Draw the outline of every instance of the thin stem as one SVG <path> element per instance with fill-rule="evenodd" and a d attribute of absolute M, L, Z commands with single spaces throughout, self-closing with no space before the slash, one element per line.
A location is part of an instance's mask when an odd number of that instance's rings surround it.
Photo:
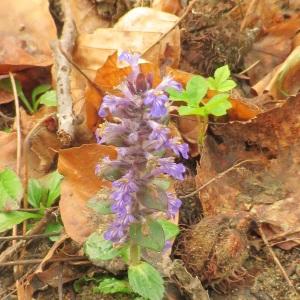
<path fill-rule="evenodd" d="M 140 263 L 140 251 L 139 247 L 136 243 L 132 242 L 131 241 L 130 250 L 130 264 L 132 265 L 136 265 Z"/>

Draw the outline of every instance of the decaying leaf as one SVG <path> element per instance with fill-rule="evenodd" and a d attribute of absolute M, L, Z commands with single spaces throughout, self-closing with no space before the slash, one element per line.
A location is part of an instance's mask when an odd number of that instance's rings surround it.
<path fill-rule="evenodd" d="M 109 187 L 109 182 L 105 182 L 97 177 L 95 174 L 95 168 L 100 159 L 107 155 L 112 159 L 116 159 L 116 152 L 113 147 L 97 145 L 98 144 L 91 144 L 69 149 L 60 150 L 59 154 L 58 169 L 59 171 L 64 177 L 61 187 L 61 191 L 60 210 L 63 223 L 67 234 L 75 241 L 82 244 L 88 236 L 97 229 L 97 218 L 92 210 L 86 206 L 87 201 L 99 191 L 102 186 Z"/>
<path fill-rule="evenodd" d="M 99 28 L 92 33 L 88 34 L 81 34 L 78 38 L 73 58 L 76 63 L 88 76 L 93 81 L 99 68 L 104 65 L 108 58 L 110 56 L 117 51 L 127 50 L 143 54 L 148 48 L 156 42 L 158 42 L 156 46 L 145 54 L 144 58 L 157 65 L 164 62 L 176 67 L 179 61 L 180 55 L 180 39 L 178 27 L 171 31 L 163 40 L 159 41 L 162 34 L 169 31 L 174 25 L 178 19 L 176 16 L 145 7 L 141 7 L 132 10 L 122 17 L 116 25 L 112 28 Z M 76 114 L 82 112 L 84 106 L 85 90 L 87 85 L 86 81 L 78 71 L 72 70 L 72 94 L 74 102 L 74 109 Z"/>
<path fill-rule="evenodd" d="M 181 1 L 177 0 L 154 0 L 152 4 L 152 8 L 165 12 L 173 14 L 178 15 L 181 10 L 182 10 Z"/>
<path fill-rule="evenodd" d="M 264 35 L 253 44 L 252 48 L 249 53 L 245 57 L 245 64 L 247 67 L 254 66 L 247 73 L 250 79 L 250 84 L 255 85 L 266 76 L 272 72 L 274 68 L 284 62 L 295 46 L 294 43 L 294 38 L 296 34 L 299 29 L 299 16 L 295 17 L 287 20 L 275 25 L 267 30 Z M 264 90 L 258 89 L 254 87 L 258 94 L 261 94 Z"/>
<path fill-rule="evenodd" d="M 299 170 L 300 160 L 299 147 L 300 125 L 298 114 L 300 107 L 300 97 L 289 98 L 284 105 L 259 115 L 250 122 L 246 123 L 237 122 L 229 124 L 211 126 L 211 133 L 207 137 L 201 165 L 198 169 L 197 185 L 201 186 L 214 177 L 216 179 L 199 193 L 205 216 L 237 210 L 249 210 L 252 206 L 262 205 L 266 206 L 265 210 L 274 212 L 280 208 L 281 212 L 272 216 L 272 225 L 276 226 L 276 222 L 286 230 L 290 230 L 289 225 L 282 224 L 282 215 L 288 215 L 291 208 L 289 199 L 299 199 Z M 296 222 L 294 217 L 290 216 L 294 227 L 299 227 L 299 217 Z M 263 214 L 258 214 L 258 222 L 261 215 L 263 221 L 267 221 Z M 236 163 L 240 163 L 238 167 L 232 168 Z M 219 176 L 230 168 L 231 170 Z"/>
<path fill-rule="evenodd" d="M 10 71 L 15 71 L 34 66 L 48 66 L 52 64 L 52 56 L 49 43 L 56 38 L 56 31 L 54 23 L 49 11 L 47 1 L 39 0 L 26 1 L 18 0 L 15 1 L 3 0 L 0 3 L 0 30 L 1 34 L 0 45 L 1 50 L 0 61 L 0 73 L 4 74 Z M 7 15 L 8 11 L 10 15 L 9 19 Z"/>

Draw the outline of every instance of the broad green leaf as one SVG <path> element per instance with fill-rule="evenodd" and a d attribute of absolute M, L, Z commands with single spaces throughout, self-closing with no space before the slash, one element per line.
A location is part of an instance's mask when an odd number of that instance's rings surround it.
<path fill-rule="evenodd" d="M 203 107 L 205 110 L 207 114 L 211 114 L 215 116 L 221 116 L 226 115 L 228 108 L 229 110 L 232 106 L 231 103 L 228 99 L 228 94 L 218 94 L 211 98 L 207 104 Z"/>
<path fill-rule="evenodd" d="M 5 212 L 0 212 L 0 232 L 3 232 L 9 229 L 13 228 L 13 226 L 19 224 L 28 219 L 39 219 L 43 216 L 42 215 L 35 213 L 37 214 L 26 212 L 19 211 L 15 211 L 13 212 L 9 212 L 3 213 Z"/>
<path fill-rule="evenodd" d="M 46 205 L 47 207 L 51 207 L 55 202 L 60 195 L 60 187 L 63 177 L 58 171 L 54 171 L 41 179 L 40 181 L 41 185 L 49 190 L 48 197 Z"/>
<path fill-rule="evenodd" d="M 19 178 L 15 172 L 10 169 L 6 169 L 0 172 L 0 210 L 9 209 L 15 209 L 19 207 L 19 204 L 23 195 L 23 189 L 22 184 Z"/>
<path fill-rule="evenodd" d="M 101 261 L 106 260 L 110 260 L 120 255 L 121 249 L 122 248 L 114 248 L 112 242 L 104 239 L 102 235 L 96 232 L 92 234 L 88 237 L 88 238 L 84 245 L 84 251 L 91 261 L 96 264 Z"/>
<path fill-rule="evenodd" d="M 169 240 L 175 237 L 179 234 L 180 231 L 178 226 L 175 224 L 169 221 L 161 219 L 158 219 L 157 221 L 162 227 L 164 232 L 165 238 L 165 240 Z"/>
<path fill-rule="evenodd" d="M 188 102 L 188 95 L 186 91 L 178 91 L 172 88 L 167 88 L 166 91 L 169 95 L 169 99 L 173 101 L 179 101 Z"/>
<path fill-rule="evenodd" d="M 196 107 L 200 106 L 199 105 L 199 104 L 206 94 L 208 89 L 208 84 L 205 78 L 201 76 L 193 76 L 188 82 L 186 88 L 187 94 L 188 92 L 188 102 L 189 106 Z"/>
<path fill-rule="evenodd" d="M 145 298 L 151 300 L 162 300 L 164 293 L 164 283 L 162 278 L 158 271 L 149 264 L 145 262 L 141 262 L 140 264 L 134 265 L 129 266 L 128 273 L 128 277 L 130 286 L 132 287 L 133 291 Z"/>
<path fill-rule="evenodd" d="M 42 104 L 43 104 L 49 107 L 56 106 L 57 106 L 57 98 L 56 91 L 52 90 L 46 92 L 42 95 L 41 95 L 37 101 L 37 103 Z"/>
<path fill-rule="evenodd" d="M 37 98 L 37 96 L 38 96 L 46 92 L 50 89 L 51 89 L 51 85 L 47 84 L 42 84 L 38 86 L 33 89 L 32 94 L 32 102 L 35 103 Z"/>
<path fill-rule="evenodd" d="M 190 115 L 194 115 L 207 116 L 207 114 L 203 107 L 195 108 L 187 106 L 182 106 L 178 108 L 179 115 L 183 116 Z"/>
<path fill-rule="evenodd" d="M 218 88 L 216 89 L 220 92 L 226 92 L 231 90 L 236 87 L 237 84 L 232 80 L 227 80 L 219 84 Z"/>
<path fill-rule="evenodd" d="M 51 223 L 47 224 L 46 228 L 44 232 L 45 233 L 61 233 L 61 232 L 64 227 L 58 222 L 54 222 L 56 223 Z M 50 240 L 55 242 L 55 241 L 59 240 L 59 235 L 55 236 L 53 236 L 49 237 Z"/>
<path fill-rule="evenodd" d="M 140 246 L 144 248 L 150 249 L 158 252 L 162 251 L 165 245 L 165 237 L 163 229 L 161 225 L 157 221 L 150 219 L 144 224 L 136 223 L 131 224 L 130 229 L 130 239 Z"/>
<path fill-rule="evenodd" d="M 42 200 L 43 192 L 43 188 L 38 180 L 34 179 L 30 179 L 29 181 L 28 188 L 28 201 L 32 207 L 36 208 L 40 208 L 40 205 Z"/>
<path fill-rule="evenodd" d="M 209 77 L 208 79 L 207 77 L 208 86 L 210 90 L 217 90 L 218 87 L 214 78 L 213 77 Z"/>
<path fill-rule="evenodd" d="M 167 190 L 168 190 L 171 184 L 171 181 L 167 179 L 163 178 L 155 178 L 153 181 L 152 180 L 153 184 L 157 186 L 161 189 L 166 191 Z"/>
<path fill-rule="evenodd" d="M 219 85 L 219 84 L 227 80 L 230 76 L 230 70 L 228 65 L 225 65 L 221 67 L 216 69 L 214 73 L 215 80 L 217 84 L 218 87 Z"/>
<path fill-rule="evenodd" d="M 129 293 L 133 293 L 133 291 L 129 284 L 129 282 L 125 280 L 122 280 L 112 277 L 108 278 L 106 278 L 100 281 L 100 282 L 97 287 L 93 288 L 93 292 L 96 293 L 111 294 L 120 293 L 124 293 L 128 294 Z"/>

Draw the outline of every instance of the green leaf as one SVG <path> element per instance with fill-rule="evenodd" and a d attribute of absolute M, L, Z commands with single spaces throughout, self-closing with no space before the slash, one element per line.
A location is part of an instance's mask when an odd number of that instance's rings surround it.
<path fill-rule="evenodd" d="M 51 223 L 47 224 L 46 228 L 45 229 L 44 233 L 61 233 L 61 232 L 64 227 L 58 222 L 54 222 L 56 223 Z M 58 240 L 59 240 L 59 235 L 55 236 L 49 237 L 50 240 L 54 242 Z"/>
<path fill-rule="evenodd" d="M 41 183 L 43 187 L 47 188 L 49 190 L 48 197 L 46 205 L 46 207 L 51 207 L 55 202 L 60 195 L 60 187 L 63 177 L 58 171 L 54 171 L 41 179 L 40 182 Z"/>
<path fill-rule="evenodd" d="M 43 188 L 38 180 L 34 179 L 30 179 L 29 181 L 28 188 L 28 201 L 32 207 L 36 208 L 40 208 L 40 205 L 42 200 L 43 192 Z"/>
<path fill-rule="evenodd" d="M 207 116 L 207 114 L 203 107 L 195 108 L 187 106 L 182 106 L 178 108 L 179 115 L 183 116 L 190 115 L 194 115 Z"/>
<path fill-rule="evenodd" d="M 175 224 L 169 221 L 161 219 L 158 219 L 157 221 L 162 227 L 164 232 L 165 238 L 165 240 L 169 240 L 175 237 L 179 234 L 180 231 L 178 226 Z"/>
<path fill-rule="evenodd" d="M 211 114 L 215 116 L 221 116 L 226 115 L 228 108 L 229 110 L 232 106 L 231 103 L 228 99 L 228 94 L 218 94 L 211 98 L 207 104 L 203 107 L 207 114 Z"/>
<path fill-rule="evenodd" d="M 51 90 L 46 92 L 42 95 L 41 95 L 37 101 L 38 104 L 43 104 L 49 107 L 56 106 L 57 106 L 57 97 L 56 92 L 55 90 Z"/>
<path fill-rule="evenodd" d="M 15 172 L 10 169 L 6 169 L 0 172 L 0 210 L 7 209 L 15 209 L 19 207 L 19 204 L 23 195 L 23 189 L 22 184 L 19 178 Z"/>
<path fill-rule="evenodd" d="M 132 223 L 130 227 L 130 236 L 131 240 L 140 246 L 146 248 L 159 252 L 162 251 L 165 245 L 165 237 L 163 229 L 160 223 L 159 223 L 155 220 L 150 219 L 144 224 L 136 223 Z"/>
<path fill-rule="evenodd" d="M 218 86 L 214 78 L 213 77 L 209 77 L 208 79 L 207 77 L 208 86 L 210 90 L 217 90 L 218 88 Z"/>
<path fill-rule="evenodd" d="M 169 99 L 173 101 L 179 101 L 188 102 L 188 95 L 186 91 L 178 91 L 172 88 L 167 88 L 166 91 L 169 95 Z"/>
<path fill-rule="evenodd" d="M 124 280 L 120 280 L 116 278 L 112 277 L 108 278 L 106 278 L 100 281 L 100 282 L 97 287 L 93 288 L 93 292 L 98 293 L 107 294 L 124 293 L 126 294 L 131 293 L 133 292 L 131 287 L 130 286 L 128 281 Z"/>
<path fill-rule="evenodd" d="M 133 265 L 129 266 L 128 273 L 128 277 L 130 286 L 132 287 L 133 291 L 145 298 L 151 300 L 162 300 L 164 293 L 164 283 L 162 278 L 158 271 L 149 264 L 145 262 L 141 262 L 141 263 L 137 265 Z"/>
<path fill-rule="evenodd" d="M 5 212 L 0 212 L 0 233 L 12 228 L 13 226 L 21 223 L 25 220 L 30 219 L 39 219 L 43 216 L 39 214 L 29 213 L 30 212 L 14 211 L 16 212 L 11 212 L 3 213 Z"/>
<path fill-rule="evenodd" d="M 208 89 L 208 84 L 205 78 L 201 76 L 193 76 L 188 82 L 186 88 L 187 94 L 188 92 L 188 102 L 189 106 L 196 107 L 200 106 L 199 105 L 199 104 L 206 94 Z"/>
<path fill-rule="evenodd" d="M 111 207 L 111 202 L 110 198 L 111 194 L 111 189 L 107 188 L 102 188 L 98 193 L 89 200 L 87 206 L 95 211 L 96 213 L 104 215 L 108 214 L 112 214 Z"/>
<path fill-rule="evenodd" d="M 231 90 L 236 87 L 237 84 L 232 80 L 227 80 L 224 82 L 220 83 L 217 90 L 220 92 L 226 92 Z"/>
<path fill-rule="evenodd" d="M 110 260 L 120 255 L 121 249 L 123 248 L 114 248 L 112 242 L 104 239 L 102 235 L 96 232 L 92 234 L 91 234 L 88 238 L 84 245 L 84 251 L 91 261 L 96 264 L 101 261 L 106 260 Z"/>
<path fill-rule="evenodd" d="M 224 66 L 217 68 L 214 73 L 215 80 L 217 84 L 218 87 L 220 85 L 218 84 L 225 82 L 230 76 L 230 70 L 228 65 L 224 65 Z"/>
<path fill-rule="evenodd" d="M 38 96 L 46 92 L 50 89 L 51 89 L 51 85 L 47 84 L 42 84 L 38 86 L 33 89 L 32 94 L 32 99 L 33 105 L 36 101 L 37 97 Z"/>
<path fill-rule="evenodd" d="M 165 191 L 168 190 L 171 184 L 171 181 L 167 179 L 159 177 L 160 178 L 156 178 L 152 181 L 154 185 Z"/>
<path fill-rule="evenodd" d="M 77 280 L 74 281 L 73 286 L 74 290 L 76 293 L 80 293 L 82 291 L 82 287 L 90 282 L 98 282 L 98 280 L 96 278 L 87 276 L 88 275 L 85 275 L 83 276 Z"/>

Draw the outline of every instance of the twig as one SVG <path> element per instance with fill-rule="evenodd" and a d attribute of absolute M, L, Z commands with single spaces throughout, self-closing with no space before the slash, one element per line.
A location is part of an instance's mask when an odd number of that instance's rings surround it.
<path fill-rule="evenodd" d="M 42 258 L 38 258 L 38 259 L 19 260 L 13 261 L 9 261 L 0 263 L 0 267 L 14 266 L 17 265 L 23 265 L 38 264 L 42 262 L 43 260 Z M 46 261 L 48 262 L 70 262 L 74 261 L 78 262 L 79 261 L 87 263 L 86 262 L 92 263 L 85 258 L 86 257 L 79 256 L 75 256 L 73 257 L 64 257 L 52 258 Z"/>
<path fill-rule="evenodd" d="M 62 34 L 60 40 L 53 43 L 52 48 L 54 54 L 55 60 L 56 71 L 57 87 L 56 87 L 58 103 L 58 118 L 59 122 L 58 136 L 63 146 L 67 147 L 70 146 L 74 138 L 75 131 L 74 126 L 74 118 L 72 98 L 70 90 L 70 79 L 71 67 L 68 61 L 60 50 L 61 49 L 70 56 L 72 55 L 73 47 L 74 47 L 77 34 L 76 27 L 72 17 L 72 12 L 69 0 L 61 0 L 61 7 L 64 14 L 64 24 Z"/>
<path fill-rule="evenodd" d="M 262 61 L 260 60 L 258 60 L 252 64 L 248 67 L 236 75 L 242 75 L 246 73 L 253 68 Z"/>
<path fill-rule="evenodd" d="M 22 145 L 21 125 L 20 116 L 20 112 L 19 101 L 15 80 L 13 74 L 9 71 L 9 75 L 13 91 L 15 108 L 15 112 L 16 116 L 15 119 L 17 130 L 17 156 L 16 169 L 16 173 L 19 177 L 20 176 L 21 170 L 21 165 Z M 17 234 L 18 229 L 18 225 L 14 225 L 13 228 L 12 232 L 13 236 L 16 236 Z M 18 268 L 14 268 L 14 273 L 16 276 L 18 272 L 19 274 L 19 270 Z M 12 239 L 12 246 L 16 246 L 16 241 Z"/>
<path fill-rule="evenodd" d="M 194 191 L 186 195 L 179 197 L 182 199 L 188 198 L 195 195 L 210 184 L 217 180 L 221 178 L 228 173 L 241 165 L 248 162 L 254 162 L 258 160 L 254 160 L 248 159 L 249 160 L 244 160 L 238 163 L 237 163 L 223 172 L 218 174 L 202 185 Z"/>
<path fill-rule="evenodd" d="M 258 224 L 258 229 L 263 241 L 268 249 L 276 265 L 277 265 L 286 281 L 287 281 L 288 285 L 298 294 L 296 289 L 295 288 L 293 284 L 289 278 L 285 270 L 280 262 L 278 258 L 274 252 L 267 239 L 261 227 L 261 224 Z"/>
<path fill-rule="evenodd" d="M 285 237 L 293 234 L 298 233 L 300 232 L 300 228 L 297 228 L 297 229 L 281 233 L 278 234 L 273 236 L 268 239 L 270 241 L 275 240 L 279 238 Z"/>
<path fill-rule="evenodd" d="M 30 240 L 40 238 L 50 237 L 54 236 L 58 236 L 61 234 L 59 233 L 46 233 L 42 234 L 39 234 L 27 236 L 21 235 L 23 236 L 10 236 L 0 237 L 0 241 L 20 240 Z"/>
<path fill-rule="evenodd" d="M 198 0 L 194 0 L 192 1 L 191 1 L 183 14 L 173 25 L 170 29 L 161 35 L 160 38 L 147 48 L 142 54 L 143 57 L 146 54 L 163 40 L 173 29 L 177 27 L 188 14 L 191 10 L 194 5 Z"/>

